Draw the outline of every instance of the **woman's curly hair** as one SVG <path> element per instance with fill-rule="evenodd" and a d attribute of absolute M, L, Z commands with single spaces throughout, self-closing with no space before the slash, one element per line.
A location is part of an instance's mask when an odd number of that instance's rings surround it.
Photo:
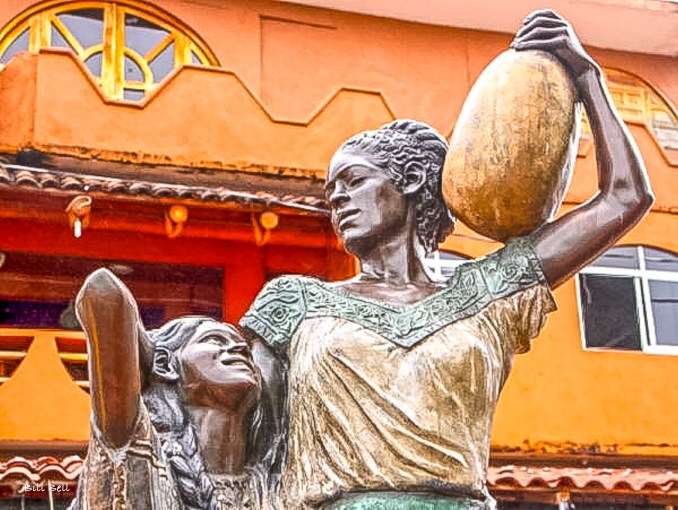
<path fill-rule="evenodd" d="M 369 157 L 371 161 L 386 170 L 390 180 L 402 191 L 407 180 L 408 166 L 415 162 L 425 169 L 427 180 L 417 193 L 415 205 L 415 216 L 418 240 L 428 254 L 434 251 L 453 228 L 455 219 L 444 203 L 442 195 L 442 172 L 448 147 L 443 137 L 429 125 L 409 119 L 399 119 L 386 124 L 375 130 L 362 132 L 352 137 L 341 146 L 340 150 L 349 152 L 358 150 Z"/>

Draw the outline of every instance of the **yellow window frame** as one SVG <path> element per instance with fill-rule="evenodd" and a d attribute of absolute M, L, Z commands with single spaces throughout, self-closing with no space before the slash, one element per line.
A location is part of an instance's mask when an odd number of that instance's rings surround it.
<path fill-rule="evenodd" d="M 629 72 L 613 68 L 603 68 L 604 73 L 611 98 L 622 118 L 628 122 L 640 123 L 646 125 L 654 135 L 661 147 L 670 150 L 678 150 L 678 114 L 669 99 L 656 88 L 639 76 Z M 591 129 L 587 116 L 582 114 L 582 129 L 584 137 L 590 137 Z"/>
<path fill-rule="evenodd" d="M 52 45 L 52 29 L 57 30 L 70 46 L 73 51 L 83 63 L 94 54 L 101 52 L 102 56 L 101 76 L 96 79 L 106 97 L 123 101 L 126 90 L 142 92 L 145 97 L 163 80 L 155 81 L 149 64 L 170 45 L 174 44 L 174 70 L 186 64 L 195 64 L 194 57 L 204 66 L 220 66 L 216 56 L 199 36 L 175 17 L 153 6 L 132 0 L 114 1 L 91 0 L 87 1 L 61 1 L 51 0 L 39 4 L 25 11 L 0 30 L 0 56 L 2 56 L 16 39 L 29 29 L 28 51 L 37 52 Z M 85 48 L 57 16 L 84 9 L 94 9 L 103 11 L 103 28 L 102 43 Z M 128 14 L 154 24 L 169 34 L 145 55 L 141 55 L 125 44 L 125 19 Z M 143 81 L 125 80 L 125 56 L 135 62 L 143 75 Z"/>

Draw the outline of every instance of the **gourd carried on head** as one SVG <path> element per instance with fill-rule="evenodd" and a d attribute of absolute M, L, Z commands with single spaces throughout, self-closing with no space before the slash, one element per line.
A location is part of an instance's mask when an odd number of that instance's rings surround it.
<path fill-rule="evenodd" d="M 563 200 L 571 175 L 578 139 L 578 112 L 576 91 L 565 69 L 553 55 L 540 51 L 521 51 L 508 50 L 495 59 L 483 72 L 475 83 L 464 104 L 452 136 L 443 174 L 443 195 L 448 206 L 457 217 L 476 232 L 496 240 L 502 241 L 531 232 L 552 218 Z"/>

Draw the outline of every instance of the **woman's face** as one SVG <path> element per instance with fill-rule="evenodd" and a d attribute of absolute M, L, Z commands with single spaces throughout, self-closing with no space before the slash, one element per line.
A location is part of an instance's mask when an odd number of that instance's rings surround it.
<path fill-rule="evenodd" d="M 260 386 L 260 374 L 254 363 L 248 344 L 238 331 L 230 325 L 210 321 L 201 325 L 198 330 L 178 354 L 181 378 L 188 403 L 232 411 L 247 411 L 258 401 Z"/>
<path fill-rule="evenodd" d="M 335 154 L 331 161 L 325 186 L 326 196 L 331 208 L 331 216 L 333 227 L 347 249 L 354 254 L 360 254 L 361 249 L 371 247 L 383 240 L 395 235 L 404 228 L 408 210 L 407 198 L 390 180 L 386 170 L 372 162 L 368 156 L 358 152 L 344 151 L 340 149 Z"/>

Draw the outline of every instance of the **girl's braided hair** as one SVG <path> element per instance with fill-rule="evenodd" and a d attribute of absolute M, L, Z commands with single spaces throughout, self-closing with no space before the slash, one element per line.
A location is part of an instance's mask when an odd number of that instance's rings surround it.
<path fill-rule="evenodd" d="M 207 472 L 199 449 L 195 430 L 182 403 L 183 398 L 178 384 L 160 383 L 150 384 L 143 396 L 144 402 L 148 410 L 151 421 L 157 433 L 178 487 L 178 491 L 184 508 L 191 510 L 219 510 L 220 506 L 216 499 L 212 482 Z M 160 328 L 148 333 L 156 348 L 161 347 L 172 353 L 179 351 L 196 332 L 201 324 L 212 319 L 201 317 L 188 317 L 169 322 Z M 172 363 L 177 363 L 176 356 L 173 356 Z"/>

